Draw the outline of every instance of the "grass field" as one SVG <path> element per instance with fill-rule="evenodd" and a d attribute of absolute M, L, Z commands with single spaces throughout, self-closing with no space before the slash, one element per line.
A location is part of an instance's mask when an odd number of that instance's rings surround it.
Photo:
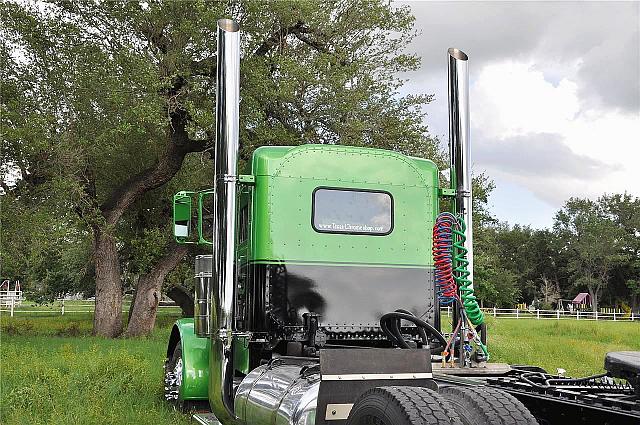
<path fill-rule="evenodd" d="M 621 351 L 625 350 L 640 351 L 640 322 L 582 321 L 569 320 L 495 319 L 488 317 L 489 350 L 492 356 L 491 361 L 515 364 L 527 364 L 541 366 L 551 373 L 555 373 L 558 367 L 565 369 L 569 376 L 583 376 L 603 372 L 603 363 L 605 354 L 610 351 Z"/>
<path fill-rule="evenodd" d="M 177 316 L 160 316 L 158 328 L 150 338 L 131 340 L 124 339 L 110 340 L 91 336 L 91 314 L 74 314 L 62 316 L 29 318 L 22 316 L 11 319 L 4 315 L 0 320 L 2 331 L 0 342 L 1 380 L 0 385 L 0 422 L 4 425 L 31 424 L 85 424 L 89 425 L 132 424 L 192 424 L 188 417 L 173 410 L 163 403 L 162 368 L 170 326 Z"/>
<path fill-rule="evenodd" d="M 91 336 L 91 314 L 85 314 L 42 317 L 22 316 L 10 318 L 4 313 L 0 319 L 0 423 L 8 425 L 25 424 L 101 424 L 191 424 L 188 417 L 173 411 L 162 400 L 162 368 L 169 331 L 175 315 L 165 314 L 159 317 L 157 330 L 149 338 L 130 340 L 125 339 L 109 340 Z M 539 365 L 553 372 L 557 366 L 566 369 L 569 375 L 577 376 L 601 371 L 604 353 L 614 350 L 640 350 L 640 323 L 496 319 L 488 318 L 490 348 L 492 361 Z"/>

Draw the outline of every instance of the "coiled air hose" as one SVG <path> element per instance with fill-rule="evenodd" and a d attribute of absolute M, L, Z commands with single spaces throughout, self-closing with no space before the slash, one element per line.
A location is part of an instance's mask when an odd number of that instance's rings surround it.
<path fill-rule="evenodd" d="M 457 221 L 453 214 L 445 212 L 439 215 L 433 228 L 433 247 L 432 251 L 435 267 L 435 282 L 438 295 L 438 299 L 441 305 L 450 305 L 454 303 L 457 297 L 457 287 L 453 273 L 453 264 L 452 260 L 453 254 L 453 229 L 456 225 Z"/>
<path fill-rule="evenodd" d="M 464 243 L 466 240 L 466 225 L 462 217 L 457 217 L 458 226 L 453 229 L 454 239 L 453 247 L 455 253 L 454 260 L 455 258 L 454 278 L 460 289 L 460 295 L 463 306 L 468 318 L 474 326 L 478 326 L 484 323 L 484 317 L 474 293 L 472 283 L 468 278 L 470 274 L 467 268 L 469 264 L 467 257 L 468 250 L 465 248 Z"/>
<path fill-rule="evenodd" d="M 469 275 L 468 267 L 469 263 L 467 256 L 468 251 L 464 244 L 466 240 L 466 225 L 463 219 L 449 212 L 443 212 L 437 216 L 433 231 L 433 254 L 435 270 L 435 283 L 438 295 L 438 299 L 441 305 L 453 305 L 460 310 L 462 316 L 443 352 L 443 363 L 449 354 L 449 348 L 464 320 L 470 324 L 470 336 L 480 348 L 488 361 L 489 355 L 486 345 L 482 341 L 475 328 L 484 324 L 484 316 L 478 304 Z"/>
<path fill-rule="evenodd" d="M 463 219 L 448 212 L 443 212 L 437 216 L 433 231 L 433 254 L 435 270 L 435 282 L 438 293 L 438 298 L 441 305 L 451 305 L 456 299 L 460 300 L 468 318 L 474 326 L 480 326 L 484 321 L 484 316 L 479 306 L 473 290 L 472 283 L 468 278 L 470 274 L 468 267 L 469 263 L 467 256 L 468 251 L 464 244 L 466 240 L 466 225 Z M 458 297 L 458 287 L 461 291 Z"/>

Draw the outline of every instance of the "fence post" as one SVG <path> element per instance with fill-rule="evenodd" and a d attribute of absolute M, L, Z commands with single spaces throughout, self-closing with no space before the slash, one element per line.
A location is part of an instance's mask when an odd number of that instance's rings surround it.
<path fill-rule="evenodd" d="M 496 308 L 494 305 L 493 310 L 493 317 L 496 318 L 497 316 Z"/>
<path fill-rule="evenodd" d="M 14 310 L 15 298 L 13 297 L 11 297 L 11 302 L 10 313 L 10 317 L 14 317 Z"/>
<path fill-rule="evenodd" d="M 598 318 L 598 312 L 596 309 L 595 314 L 595 319 L 597 322 Z"/>
<path fill-rule="evenodd" d="M 61 304 L 61 315 L 64 315 L 65 309 L 64 303 L 64 299 L 62 299 Z"/>
<path fill-rule="evenodd" d="M 632 310 L 631 315 L 631 321 L 634 321 L 634 313 Z"/>
<path fill-rule="evenodd" d="M 557 319 L 559 320 L 560 318 L 560 312 L 558 309 L 556 312 Z"/>
<path fill-rule="evenodd" d="M 519 309 L 516 309 L 516 318 L 519 319 Z"/>
<path fill-rule="evenodd" d="M 614 310 L 613 315 L 613 321 L 616 321 L 616 313 Z"/>
<path fill-rule="evenodd" d="M 539 319 L 540 319 L 540 310 L 538 309 L 536 309 L 536 318 Z"/>
<path fill-rule="evenodd" d="M 576 320 L 579 320 L 579 310 L 576 310 Z"/>

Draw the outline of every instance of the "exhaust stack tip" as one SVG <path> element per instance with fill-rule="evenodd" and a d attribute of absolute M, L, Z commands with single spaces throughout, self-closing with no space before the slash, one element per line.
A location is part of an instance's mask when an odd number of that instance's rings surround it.
<path fill-rule="evenodd" d="M 452 57 L 458 60 L 466 61 L 468 60 L 468 56 L 462 51 L 456 48 L 449 48 L 448 50 L 448 54 Z"/>
<path fill-rule="evenodd" d="M 240 28 L 238 23 L 231 19 L 219 19 L 217 22 L 218 27 L 223 30 L 229 32 L 237 32 L 241 29 Z"/>

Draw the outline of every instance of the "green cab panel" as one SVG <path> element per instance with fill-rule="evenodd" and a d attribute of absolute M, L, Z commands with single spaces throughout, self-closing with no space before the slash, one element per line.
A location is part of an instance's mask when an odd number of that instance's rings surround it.
<path fill-rule="evenodd" d="M 309 145 L 293 147 L 261 147 L 254 152 L 251 173 L 255 179 L 252 214 L 251 262 L 269 262 L 385 265 L 400 267 L 432 267 L 431 243 L 433 223 L 438 212 L 438 169 L 432 161 L 409 157 L 392 151 L 339 145 Z M 321 189 L 390 194 L 393 210 L 391 230 L 377 235 L 321 231 L 313 225 L 315 193 Z"/>
<path fill-rule="evenodd" d="M 181 345 L 183 365 L 183 369 L 182 384 L 179 396 L 180 400 L 204 400 L 208 399 L 209 357 L 209 338 L 201 338 L 196 336 L 194 330 L 194 322 L 193 318 L 187 318 L 176 321 L 172 330 L 167 355 L 171 355 L 178 341 Z"/>

